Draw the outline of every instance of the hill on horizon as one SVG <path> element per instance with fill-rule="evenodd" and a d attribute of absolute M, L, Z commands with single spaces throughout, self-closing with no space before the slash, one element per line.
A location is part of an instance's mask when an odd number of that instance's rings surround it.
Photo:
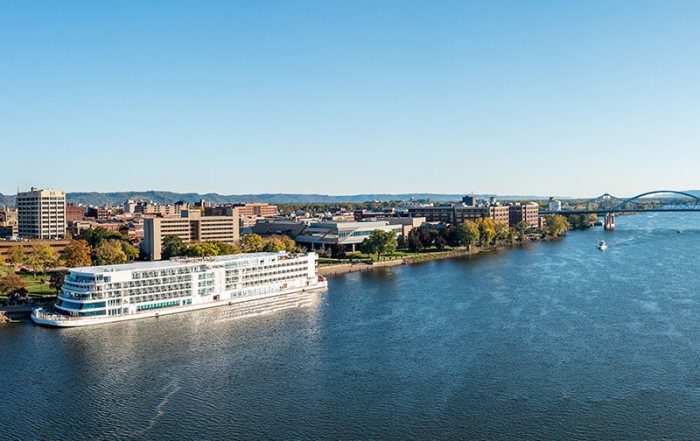
<path fill-rule="evenodd" d="M 170 204 L 181 200 L 191 204 L 202 199 L 219 204 L 224 204 L 250 202 L 261 202 L 274 204 L 295 203 L 358 203 L 376 201 L 407 201 L 413 199 L 429 200 L 440 202 L 461 200 L 464 194 L 417 193 L 391 194 L 380 193 L 376 194 L 338 195 L 316 194 L 296 194 L 274 193 L 231 195 L 223 195 L 216 193 L 180 193 L 165 191 L 148 190 L 148 191 L 106 192 L 73 192 L 67 193 L 67 201 L 77 204 L 88 205 L 119 205 L 128 199 L 151 201 L 161 203 L 165 202 Z M 521 196 L 497 196 L 502 199 L 507 200 L 548 199 L 542 196 L 525 195 Z M 15 195 L 0 195 L 0 205 L 15 206 Z M 481 199 L 497 195 L 492 194 L 475 195 Z"/>

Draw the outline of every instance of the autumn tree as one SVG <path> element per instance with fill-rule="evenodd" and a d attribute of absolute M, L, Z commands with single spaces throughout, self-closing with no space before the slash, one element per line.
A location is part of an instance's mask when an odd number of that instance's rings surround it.
<path fill-rule="evenodd" d="M 122 264 L 127 262 L 127 256 L 123 250 L 120 241 L 112 239 L 110 240 L 102 241 L 102 243 L 95 248 L 95 262 L 99 265 Z"/>
<path fill-rule="evenodd" d="M 238 245 L 222 242 L 216 241 L 210 243 L 214 244 L 218 249 L 218 255 L 230 255 L 242 253 Z"/>
<path fill-rule="evenodd" d="M 23 246 L 19 245 L 14 245 L 8 248 L 7 255 L 7 260 L 15 269 L 25 263 L 27 257 Z"/>
<path fill-rule="evenodd" d="M 274 252 L 285 251 L 286 247 L 284 242 L 280 238 L 276 236 L 272 236 L 264 240 L 265 244 L 263 250 L 267 252 Z"/>
<path fill-rule="evenodd" d="M 495 222 L 493 219 L 486 217 L 481 217 L 476 222 L 479 230 L 480 246 L 486 246 L 490 245 L 496 236 L 496 229 Z"/>
<path fill-rule="evenodd" d="M 208 257 L 215 256 L 219 255 L 219 248 L 215 243 L 209 242 L 195 242 L 187 246 L 186 255 L 192 257 Z"/>
<path fill-rule="evenodd" d="M 564 234 L 570 229 L 570 224 L 564 216 L 554 214 L 545 216 L 546 227 L 545 228 L 546 233 L 552 236 L 556 237 L 560 235 Z"/>
<path fill-rule="evenodd" d="M 55 249 L 45 242 L 37 242 L 32 245 L 31 252 L 27 260 L 34 273 L 40 271 L 45 274 L 47 270 L 55 267 L 58 263 L 58 255 Z"/>
<path fill-rule="evenodd" d="M 241 240 L 241 246 L 242 250 L 246 253 L 257 252 L 262 251 L 265 245 L 263 238 L 257 234 L 252 233 L 244 236 Z"/>
<path fill-rule="evenodd" d="M 459 240 L 460 243 L 468 248 L 477 242 L 480 236 L 479 225 L 475 222 L 470 220 L 466 220 L 460 225 Z"/>
<path fill-rule="evenodd" d="M 23 281 L 18 275 L 13 272 L 8 272 L 0 277 L 0 293 L 4 295 L 9 295 L 15 293 L 21 292 L 26 289 Z"/>
<path fill-rule="evenodd" d="M 61 253 L 61 257 L 65 265 L 70 268 L 76 267 L 89 266 L 91 265 L 90 248 L 86 240 L 72 240 L 66 245 Z"/>

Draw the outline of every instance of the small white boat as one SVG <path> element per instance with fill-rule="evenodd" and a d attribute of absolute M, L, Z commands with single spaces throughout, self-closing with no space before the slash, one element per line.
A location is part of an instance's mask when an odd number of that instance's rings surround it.
<path fill-rule="evenodd" d="M 599 244 L 598 243 L 598 248 L 601 250 L 606 250 L 608 247 L 604 240 L 601 240 Z"/>

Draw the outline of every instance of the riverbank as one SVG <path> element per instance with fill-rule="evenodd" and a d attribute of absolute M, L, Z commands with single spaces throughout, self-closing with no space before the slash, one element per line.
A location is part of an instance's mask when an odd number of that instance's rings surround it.
<path fill-rule="evenodd" d="M 462 249 L 439 252 L 423 253 L 417 253 L 413 255 L 399 257 L 393 259 L 371 262 L 361 261 L 350 263 L 342 263 L 335 265 L 330 265 L 320 266 L 317 270 L 319 274 L 324 276 L 366 271 L 377 269 L 437 260 L 449 259 L 508 249 L 518 247 L 532 243 L 551 240 L 553 237 L 546 237 L 535 240 L 530 240 L 512 245 L 499 245 L 483 249 L 474 247 L 470 250 Z"/>

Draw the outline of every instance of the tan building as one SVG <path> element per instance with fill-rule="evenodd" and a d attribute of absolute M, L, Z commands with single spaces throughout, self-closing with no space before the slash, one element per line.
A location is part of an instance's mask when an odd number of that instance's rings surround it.
<path fill-rule="evenodd" d="M 150 218 L 144 218 L 144 236 L 142 244 L 142 249 L 146 258 L 150 260 L 160 260 L 162 256 L 162 242 L 166 236 L 179 236 L 185 243 L 198 242 L 217 241 L 227 243 L 236 243 L 239 239 L 239 223 L 238 218 L 235 214 L 228 216 L 201 216 L 201 210 L 182 210 L 180 218 L 173 218 L 158 217 Z"/>
<path fill-rule="evenodd" d="M 279 215 L 279 211 L 277 205 L 272 205 L 265 203 L 247 203 L 243 204 L 234 204 L 232 207 L 237 210 L 241 218 L 247 217 L 262 218 L 270 217 L 274 217 Z"/>
<path fill-rule="evenodd" d="M 18 235 L 18 224 L 17 209 L 12 209 L 6 208 L 0 211 L 0 228 L 2 229 L 2 233 L 0 233 L 0 237 L 12 237 Z"/>
<path fill-rule="evenodd" d="M 62 239 L 66 237 L 66 198 L 64 192 L 48 189 L 37 189 L 33 188 L 28 192 L 17 193 L 18 225 L 18 230 L 20 237 L 30 239 Z"/>
<path fill-rule="evenodd" d="M 67 240 L 46 240 L 42 241 L 40 240 L 22 241 L 0 240 L 0 264 L 6 263 L 9 249 L 14 246 L 19 246 L 23 248 L 25 255 L 29 255 L 31 253 L 33 245 L 40 242 L 48 244 L 52 248 L 59 254 L 63 251 L 63 248 L 71 241 Z"/>
<path fill-rule="evenodd" d="M 411 230 L 418 228 L 423 225 L 426 221 L 426 217 L 400 217 L 390 216 L 388 217 L 377 217 L 376 220 L 379 221 L 385 221 L 389 223 L 389 225 L 402 225 L 402 235 L 407 237 Z"/>

